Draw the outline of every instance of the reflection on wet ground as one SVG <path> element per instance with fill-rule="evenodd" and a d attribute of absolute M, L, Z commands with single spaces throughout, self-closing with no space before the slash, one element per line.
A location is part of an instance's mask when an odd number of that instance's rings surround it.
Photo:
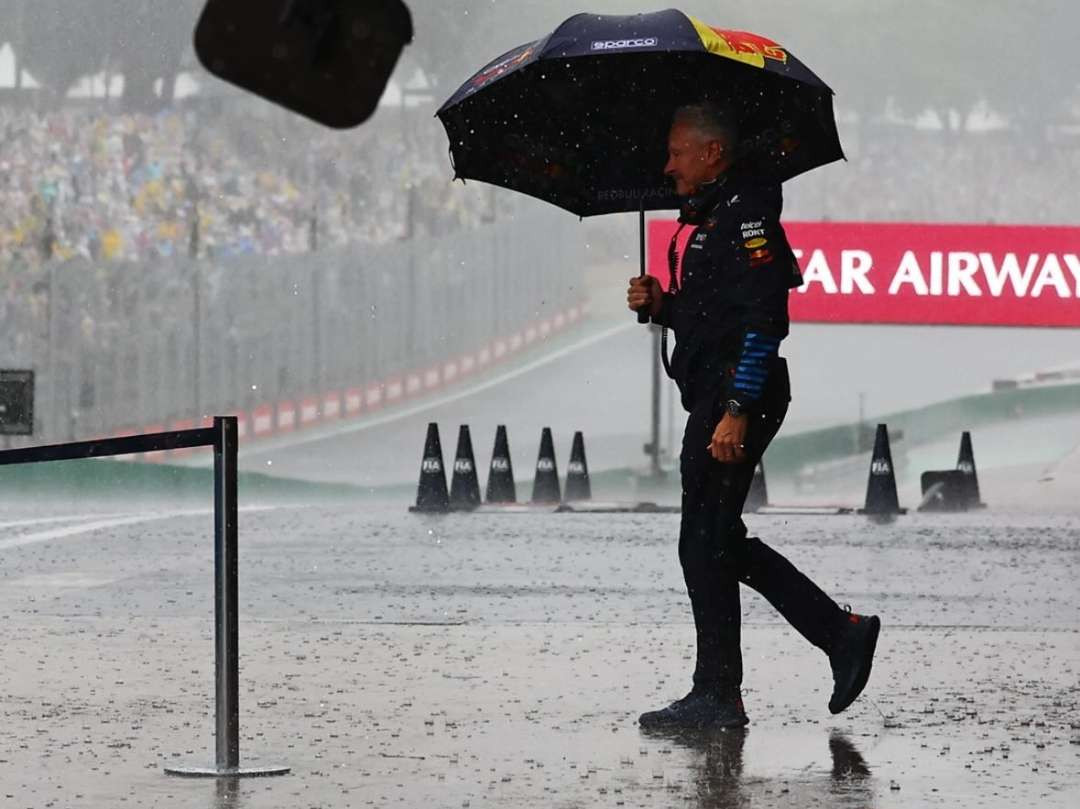
<path fill-rule="evenodd" d="M 17 508 L 0 512 L 0 615 L 4 616 L 5 665 L 0 671 L 0 805 L 13 807 L 149 805 L 199 809 L 365 806 L 506 807 L 680 806 L 719 809 L 751 807 L 1071 807 L 1080 793 L 1080 598 L 1080 519 L 992 514 L 909 517 L 884 526 L 853 518 L 758 518 L 751 528 L 773 542 L 842 601 L 881 615 L 885 625 L 873 676 L 864 698 L 838 717 L 828 715 L 829 665 L 754 595 L 744 597 L 745 700 L 752 724 L 743 732 L 643 733 L 635 716 L 685 693 L 694 642 L 677 566 L 671 515 L 629 515 L 423 519 L 394 510 L 378 512 L 302 508 L 245 514 L 241 519 L 241 749 L 244 764 L 289 764 L 294 774 L 277 779 L 207 782 L 166 778 L 163 765 L 208 763 L 213 745 L 210 517 L 196 513 L 136 524 L 102 513 L 33 542 L 19 540 L 55 525 L 28 526 Z"/>
<path fill-rule="evenodd" d="M 240 796 L 241 779 L 235 778 L 220 778 L 214 783 L 215 795 L 216 799 L 212 805 L 214 809 L 241 809 L 243 803 Z"/>
<path fill-rule="evenodd" d="M 827 738 L 831 769 L 805 772 L 796 783 L 749 777 L 744 772 L 744 751 L 749 729 L 712 730 L 641 731 L 644 737 L 682 749 L 687 753 L 686 778 L 668 781 L 666 789 L 674 793 L 683 793 L 681 803 L 703 809 L 732 809 L 757 803 L 783 801 L 787 795 L 805 805 L 821 805 L 839 807 L 868 807 L 874 805 L 874 784 L 870 768 L 853 743 L 842 732 L 834 731 Z"/>

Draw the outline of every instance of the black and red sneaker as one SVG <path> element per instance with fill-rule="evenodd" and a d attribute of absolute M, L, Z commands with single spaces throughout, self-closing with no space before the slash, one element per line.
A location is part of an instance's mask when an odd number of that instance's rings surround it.
<path fill-rule="evenodd" d="M 845 607 L 847 614 L 829 657 L 834 679 L 834 687 L 828 706 L 831 713 L 838 714 L 850 706 L 863 690 L 868 680 L 881 624 L 878 616 L 865 616 L 850 612 L 850 607 Z"/>

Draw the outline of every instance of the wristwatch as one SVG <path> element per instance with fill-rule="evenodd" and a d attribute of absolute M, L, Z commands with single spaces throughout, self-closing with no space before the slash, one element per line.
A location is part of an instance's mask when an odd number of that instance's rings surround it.
<path fill-rule="evenodd" d="M 730 399 L 726 401 L 724 406 L 727 413 L 734 417 L 737 417 L 741 415 L 745 412 L 740 402 L 734 399 Z"/>

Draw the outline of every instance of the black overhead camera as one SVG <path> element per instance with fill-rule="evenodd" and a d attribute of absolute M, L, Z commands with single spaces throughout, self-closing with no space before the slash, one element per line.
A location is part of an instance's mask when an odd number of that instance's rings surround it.
<path fill-rule="evenodd" d="M 362 124 L 373 112 L 404 46 L 413 40 L 411 13 L 401 0 L 209 0 L 195 29 L 194 46 L 201 63 L 214 75 L 323 124 L 339 129 Z"/>

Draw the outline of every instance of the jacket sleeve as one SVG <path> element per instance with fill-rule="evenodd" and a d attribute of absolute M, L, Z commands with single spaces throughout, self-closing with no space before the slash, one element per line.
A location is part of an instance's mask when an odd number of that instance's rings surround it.
<path fill-rule="evenodd" d="M 778 206 L 761 204 L 747 207 L 741 214 L 739 231 L 733 234 L 730 259 L 736 282 L 732 291 L 737 304 L 741 345 L 733 376 L 727 381 L 727 397 L 738 401 L 743 408 L 753 412 L 762 396 L 781 343 L 788 333 L 788 291 L 799 279 L 798 269 L 779 221 Z"/>

